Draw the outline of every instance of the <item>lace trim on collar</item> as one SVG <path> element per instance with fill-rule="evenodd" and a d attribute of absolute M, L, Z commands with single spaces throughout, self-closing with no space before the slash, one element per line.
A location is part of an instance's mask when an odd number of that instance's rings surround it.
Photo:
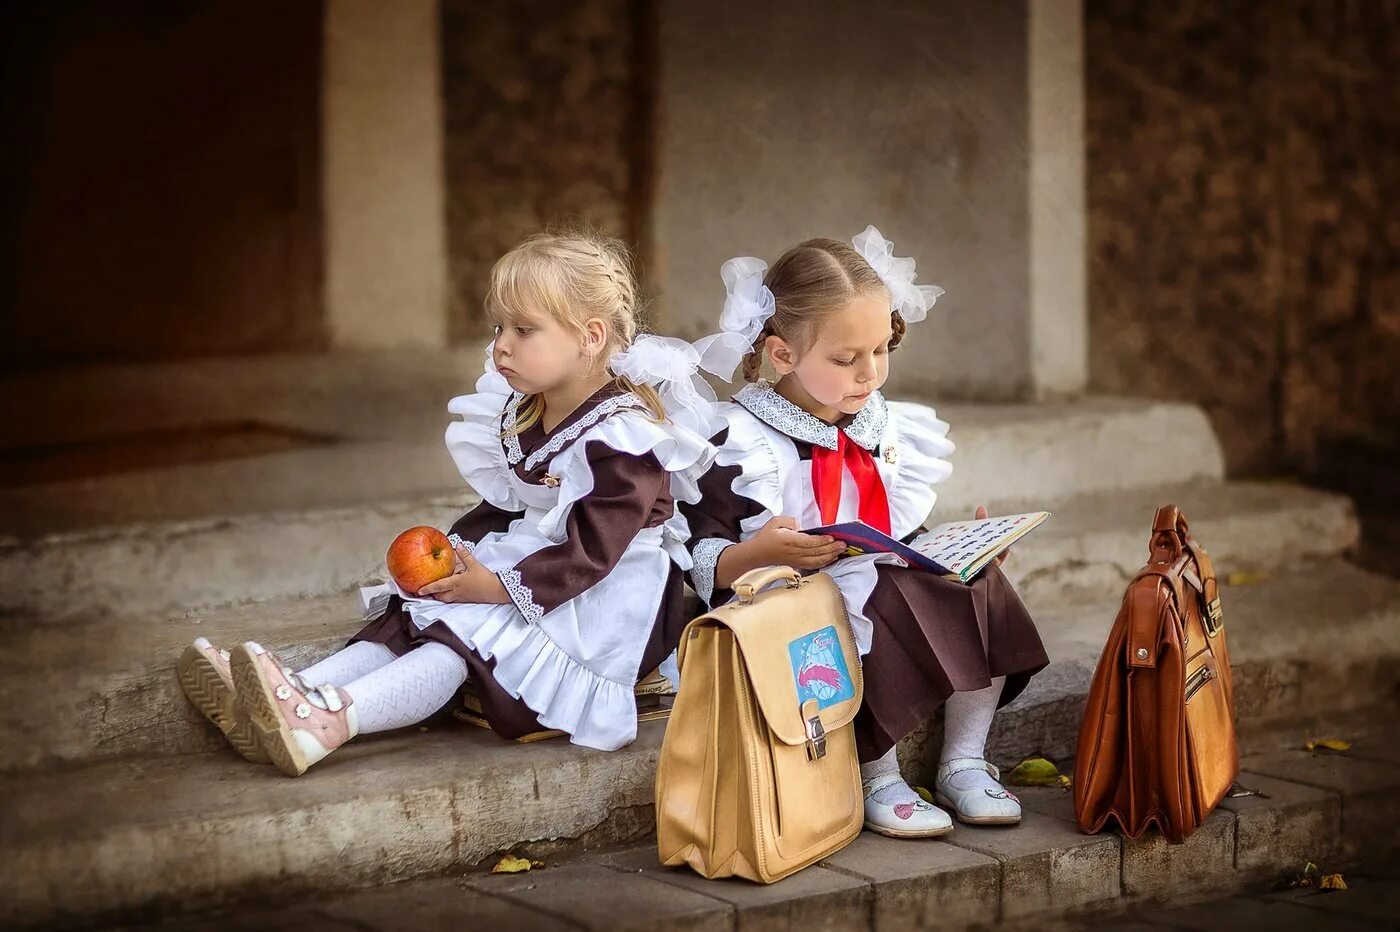
<path fill-rule="evenodd" d="M 520 445 L 519 434 L 514 430 L 517 420 L 518 406 L 525 396 L 514 391 L 506 405 L 502 423 L 507 459 L 512 467 L 524 460 L 526 471 L 532 470 L 547 458 L 556 453 L 602 419 L 623 408 L 646 408 L 645 402 L 634 393 L 629 392 L 607 398 L 566 428 L 557 432 L 526 458 Z"/>
<path fill-rule="evenodd" d="M 837 427 L 824 421 L 805 411 L 775 391 L 768 382 L 762 380 L 746 385 L 732 399 L 768 425 L 792 438 L 831 450 L 837 450 Z M 869 451 L 874 451 L 882 440 L 888 421 L 888 411 L 884 397 L 878 391 L 873 393 L 867 403 L 844 430 L 849 439 Z"/>

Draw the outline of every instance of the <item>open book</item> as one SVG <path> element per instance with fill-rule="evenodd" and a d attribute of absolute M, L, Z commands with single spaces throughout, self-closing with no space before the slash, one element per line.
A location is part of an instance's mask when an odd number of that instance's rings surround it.
<path fill-rule="evenodd" d="M 805 533 L 829 535 L 847 543 L 846 556 L 888 552 L 900 557 L 911 566 L 927 570 L 966 583 L 1000 554 L 1050 517 L 1050 513 L 1042 511 L 976 520 L 955 521 L 938 525 L 916 538 L 907 545 L 860 521 L 806 529 Z"/>

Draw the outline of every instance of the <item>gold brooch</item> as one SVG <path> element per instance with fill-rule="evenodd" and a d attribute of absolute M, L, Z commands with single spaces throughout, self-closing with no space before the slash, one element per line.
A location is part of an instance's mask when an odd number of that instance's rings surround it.
<path fill-rule="evenodd" d="M 896 447 L 893 444 L 885 447 L 883 454 L 883 458 L 886 463 L 893 464 L 897 462 L 898 454 Z"/>
<path fill-rule="evenodd" d="M 560 484 L 560 478 L 550 474 L 546 474 L 543 478 L 542 482 L 545 487 L 550 488 L 557 488 Z"/>

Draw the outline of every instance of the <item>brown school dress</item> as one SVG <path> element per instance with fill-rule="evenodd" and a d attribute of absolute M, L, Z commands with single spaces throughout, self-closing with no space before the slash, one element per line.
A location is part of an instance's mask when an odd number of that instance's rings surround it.
<path fill-rule="evenodd" d="M 858 755 L 863 762 L 877 759 L 927 719 L 955 692 L 985 688 L 995 676 L 1006 676 L 999 704 L 1009 703 L 1021 693 L 1031 677 L 1047 665 L 1048 658 L 1032 618 L 1000 568 L 990 565 L 969 584 L 948 580 L 922 570 L 887 564 L 876 564 L 877 581 L 861 612 L 874 626 L 869 652 L 863 657 L 864 703 L 855 720 Z M 710 574 L 695 587 L 704 596 L 713 580 L 713 568 L 723 544 L 702 544 L 707 540 L 732 543 L 751 536 L 741 530 L 746 518 L 753 533 L 759 517 L 773 509 L 734 490 L 744 470 L 744 452 L 738 451 L 739 464 L 713 466 L 701 481 L 702 498 L 696 505 L 680 504 L 692 532 L 690 547 L 697 563 L 692 573 Z M 762 422 L 765 440 L 754 449 L 782 438 L 794 446 L 796 469 L 810 470 L 815 443 L 826 442 L 832 428 L 759 384 L 738 393 L 728 418 L 752 416 Z M 883 399 L 875 396 L 876 414 L 845 418 L 833 425 L 879 457 L 886 444 Z M 734 594 L 717 588 L 710 596 L 710 605 L 724 604 Z M 718 448 L 730 441 L 730 428 L 711 438 Z M 906 527 L 920 523 L 927 514 L 907 519 Z M 891 492 L 890 505 L 897 508 L 902 497 Z M 752 437 L 753 425 L 738 425 Z M 786 488 L 792 488 L 791 477 L 781 477 Z M 906 542 L 920 531 L 904 535 Z"/>

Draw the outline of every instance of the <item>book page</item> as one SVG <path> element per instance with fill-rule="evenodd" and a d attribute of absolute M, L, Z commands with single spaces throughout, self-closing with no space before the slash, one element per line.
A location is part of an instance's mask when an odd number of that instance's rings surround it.
<path fill-rule="evenodd" d="M 975 520 L 957 521 L 938 525 L 914 540 L 910 546 L 917 552 L 944 567 L 951 573 L 962 575 L 966 569 L 979 563 L 985 555 L 998 553 L 1049 517 L 1049 512 L 1034 512 Z"/>

